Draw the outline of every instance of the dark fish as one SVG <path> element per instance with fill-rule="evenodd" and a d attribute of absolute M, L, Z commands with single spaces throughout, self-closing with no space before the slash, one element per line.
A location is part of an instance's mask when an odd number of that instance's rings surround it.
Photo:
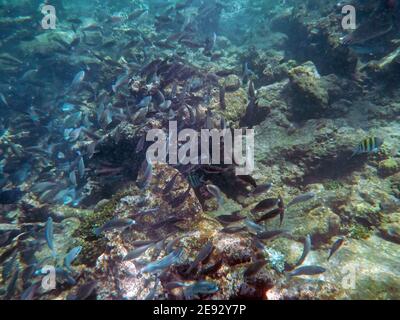
<path fill-rule="evenodd" d="M 13 204 L 17 202 L 21 199 L 24 194 L 19 188 L 17 188 L 15 189 L 5 190 L 0 192 L 0 204 L 5 205 L 9 204 Z"/>
<path fill-rule="evenodd" d="M 200 275 L 208 275 L 216 273 L 221 267 L 223 263 L 223 259 L 221 258 L 213 264 L 210 265 L 205 267 L 205 268 L 200 271 Z"/>
<path fill-rule="evenodd" d="M 282 213 L 282 209 L 281 208 L 277 208 L 268 212 L 259 218 L 255 220 L 257 221 L 255 222 L 259 223 L 263 221 L 271 219 L 281 214 Z"/>
<path fill-rule="evenodd" d="M 34 300 L 34 298 L 35 294 L 40 287 L 41 286 L 41 282 L 37 282 L 28 287 L 21 295 L 21 300 Z"/>
<path fill-rule="evenodd" d="M 6 231 L 8 232 L 4 232 L 0 234 L 0 247 L 1 247 L 7 243 L 9 239 L 12 232 L 13 231 Z"/>
<path fill-rule="evenodd" d="M 267 263 L 268 262 L 264 259 L 260 259 L 262 260 L 258 260 L 251 264 L 249 266 L 244 272 L 244 276 L 245 278 L 250 277 L 258 273 Z"/>
<path fill-rule="evenodd" d="M 200 294 L 206 294 L 206 295 L 215 293 L 219 291 L 219 288 L 217 284 L 212 282 L 206 281 L 200 281 L 196 283 L 185 289 L 185 298 L 189 300 L 192 300 L 194 296 L 196 296 Z"/>
<path fill-rule="evenodd" d="M 184 221 L 184 219 L 183 218 L 179 218 L 174 216 L 171 216 L 152 225 L 151 226 L 150 228 L 154 230 L 161 228 L 165 226 L 170 225 Z"/>
<path fill-rule="evenodd" d="M 277 205 L 279 200 L 278 198 L 270 198 L 266 199 L 257 204 L 251 211 L 253 214 L 256 213 L 265 211 Z"/>
<path fill-rule="evenodd" d="M 135 153 L 137 154 L 143 151 L 146 141 L 146 137 L 144 134 L 139 140 L 137 144 L 135 149 Z"/>
<path fill-rule="evenodd" d="M 70 47 L 71 48 L 76 48 L 79 44 L 81 40 L 81 39 L 80 37 L 77 37 L 71 42 Z"/>
<path fill-rule="evenodd" d="M 2 276 L 3 279 L 6 280 L 10 277 L 9 276 L 16 265 L 17 259 L 17 251 L 15 251 L 10 259 L 3 265 Z"/>
<path fill-rule="evenodd" d="M 234 226 L 232 227 L 226 227 L 221 230 L 221 232 L 231 234 L 239 233 L 240 232 L 248 230 L 246 226 Z"/>
<path fill-rule="evenodd" d="M 311 239 L 310 235 L 307 235 L 305 239 L 303 252 L 302 255 L 296 263 L 295 266 L 300 266 L 305 260 L 307 256 L 311 249 Z"/>
<path fill-rule="evenodd" d="M 187 235 L 182 235 L 184 236 L 180 236 L 173 239 L 168 243 L 165 249 L 165 250 L 167 254 L 171 253 L 174 249 L 174 248 L 180 241 L 182 239 L 185 237 L 187 237 Z"/>
<path fill-rule="evenodd" d="M 161 59 L 157 59 L 144 66 L 140 72 L 140 74 L 142 77 L 150 75 L 156 74 L 160 65 L 161 65 L 163 61 Z"/>
<path fill-rule="evenodd" d="M 314 198 L 317 195 L 313 192 L 310 192 L 303 194 L 296 197 L 287 204 L 287 208 L 291 206 L 295 205 L 299 203 L 305 202 Z"/>
<path fill-rule="evenodd" d="M 192 49 L 199 49 L 203 47 L 203 44 L 196 42 L 193 41 L 188 39 L 181 39 L 179 42 L 183 45 L 188 47 Z"/>
<path fill-rule="evenodd" d="M 92 296 L 97 287 L 97 281 L 89 281 L 78 288 L 75 294 L 70 294 L 67 298 L 67 300 L 85 300 L 91 296 Z"/>
<path fill-rule="evenodd" d="M 251 196 L 255 196 L 261 194 L 265 192 L 268 192 L 272 187 L 272 183 L 267 183 L 265 184 L 256 186 L 254 190 L 250 193 Z"/>
<path fill-rule="evenodd" d="M 269 231 L 265 231 L 257 234 L 256 237 L 261 240 L 268 240 L 280 235 L 281 235 L 286 232 L 282 230 L 273 230 Z"/>
<path fill-rule="evenodd" d="M 148 244 L 137 248 L 127 253 L 127 255 L 122 259 L 125 261 L 127 261 L 135 259 L 139 257 L 143 254 L 149 249 L 155 245 L 154 241 L 153 243 Z"/>
<path fill-rule="evenodd" d="M 320 266 L 315 266 L 312 265 L 308 266 L 304 266 L 297 268 L 291 272 L 289 274 L 290 277 L 296 276 L 307 275 L 317 275 L 325 272 L 326 270 L 326 269 Z"/>
<path fill-rule="evenodd" d="M 19 268 L 17 267 L 6 289 L 6 293 L 3 299 L 6 300 L 8 300 L 12 298 L 15 292 L 16 287 L 17 285 L 17 281 L 19 276 L 19 272 L 20 272 Z"/>
<path fill-rule="evenodd" d="M 4 263 L 4 261 L 5 261 L 15 253 L 16 253 L 18 249 L 17 246 L 12 246 L 8 248 L 0 255 L 0 264 Z"/>
<path fill-rule="evenodd" d="M 229 215 L 220 215 L 216 217 L 217 220 L 224 224 L 228 224 L 240 221 L 246 219 L 246 217 L 240 215 L 240 211 L 236 211 Z"/>
<path fill-rule="evenodd" d="M 351 157 L 361 154 L 366 153 L 377 153 L 380 149 L 384 142 L 382 139 L 375 137 L 369 137 L 360 142 L 360 143 L 353 151 L 353 153 Z"/>
<path fill-rule="evenodd" d="M 195 259 L 190 265 L 185 274 L 188 275 L 200 264 L 210 256 L 214 248 L 212 242 L 208 242 L 200 251 L 196 258 Z"/>
<path fill-rule="evenodd" d="M 140 247 L 145 246 L 151 244 L 153 244 L 159 241 L 160 240 L 136 240 L 131 243 L 133 247 Z"/>
<path fill-rule="evenodd" d="M 23 270 L 22 275 L 21 275 L 24 286 L 25 286 L 25 284 L 29 283 L 29 282 L 35 273 L 38 268 L 38 263 L 33 263 L 28 266 Z"/>
<path fill-rule="evenodd" d="M 166 185 L 163 191 L 163 193 L 164 195 L 170 193 L 172 190 L 175 184 L 177 178 L 179 174 L 179 173 L 178 171 Z"/>
<path fill-rule="evenodd" d="M 130 219 L 113 219 L 104 224 L 102 227 L 96 228 L 94 230 L 95 235 L 98 236 L 103 232 L 117 229 L 124 229 L 133 225 L 136 223 L 134 220 Z"/>
<path fill-rule="evenodd" d="M 255 188 L 257 188 L 257 184 L 255 180 L 249 175 L 241 175 L 236 177 L 243 181 L 251 185 Z"/>
<path fill-rule="evenodd" d="M 226 110 L 227 105 L 226 107 L 225 95 L 226 91 L 225 93 L 225 87 L 223 84 L 221 87 L 220 85 L 219 92 L 219 100 L 220 106 L 222 110 Z"/>
<path fill-rule="evenodd" d="M 339 239 L 335 241 L 330 250 L 329 256 L 327 260 L 329 261 L 329 260 L 336 251 L 342 246 L 344 242 L 344 238 L 339 238 Z"/>
<path fill-rule="evenodd" d="M 280 226 L 281 228 L 284 219 L 285 211 L 285 207 L 283 199 L 281 195 L 279 195 L 278 207 L 280 210 L 280 214 L 279 212 L 280 218 Z"/>

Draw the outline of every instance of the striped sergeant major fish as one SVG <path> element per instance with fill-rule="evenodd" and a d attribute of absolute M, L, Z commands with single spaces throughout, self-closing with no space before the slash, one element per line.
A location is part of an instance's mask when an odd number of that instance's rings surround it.
<path fill-rule="evenodd" d="M 359 144 L 353 151 L 352 157 L 356 155 L 367 153 L 377 153 L 382 145 L 384 141 L 382 139 L 375 137 L 369 137 L 360 142 Z"/>

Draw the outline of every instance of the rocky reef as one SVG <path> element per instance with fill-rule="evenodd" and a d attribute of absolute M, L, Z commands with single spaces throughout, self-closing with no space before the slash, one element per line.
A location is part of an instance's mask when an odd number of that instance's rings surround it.
<path fill-rule="evenodd" d="M 147 5 L 139 1 L 125 10 L 114 4 L 99 4 L 89 17 L 81 17 L 79 7 L 65 3 L 67 19 L 54 30 L 24 29 L 37 26 L 37 13 L 33 14 L 28 6 L 8 4 L 15 14 L 0 18 L 0 72 L 3 76 L 0 85 L 0 232 L 1 296 L 5 299 L 211 299 L 400 299 L 400 111 L 398 83 L 399 53 L 397 31 L 391 19 L 393 8 L 387 8 L 385 23 L 379 24 L 375 5 L 360 7 L 360 27 L 351 33 L 341 29 L 342 13 L 336 1 L 298 1 L 270 2 L 253 0 L 226 7 L 218 1 L 186 3 L 169 8 Z M 255 134 L 254 171 L 248 176 L 234 176 L 235 165 L 151 163 L 145 154 L 152 142 L 144 140 L 150 129 L 159 129 L 170 140 L 169 121 L 177 121 L 179 129 L 225 129 L 252 128 Z M 40 270 L 49 265 L 57 268 L 56 286 L 49 291 L 39 287 L 47 275 Z M 364 31 L 366 24 L 376 22 L 376 32 L 369 34 Z M 376 52 L 375 41 L 385 50 Z"/>

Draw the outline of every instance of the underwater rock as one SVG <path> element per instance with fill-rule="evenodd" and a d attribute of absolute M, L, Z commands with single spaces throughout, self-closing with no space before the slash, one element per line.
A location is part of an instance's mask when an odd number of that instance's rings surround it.
<path fill-rule="evenodd" d="M 395 212 L 385 217 L 385 221 L 379 227 L 379 236 L 388 241 L 390 241 L 397 244 L 400 244 L 400 214 L 399 212 Z"/>
<path fill-rule="evenodd" d="M 247 93 L 242 87 L 233 92 L 225 92 L 225 101 L 226 109 L 221 111 L 220 101 L 218 92 L 214 93 L 211 103 L 212 109 L 216 111 L 217 114 L 221 114 L 227 121 L 232 123 L 237 127 L 239 126 L 239 122 L 243 115 L 246 109 L 248 101 Z"/>
<path fill-rule="evenodd" d="M 379 163 L 379 170 L 380 174 L 384 176 L 388 176 L 396 173 L 400 171 L 400 162 L 398 159 L 390 158 L 385 160 L 384 160 Z"/>
<path fill-rule="evenodd" d="M 311 62 L 307 62 L 304 64 L 294 68 L 289 71 L 289 76 L 292 88 L 294 92 L 294 99 L 299 101 L 304 113 L 308 113 L 312 114 L 319 113 L 325 110 L 329 107 L 329 96 L 328 92 L 322 83 L 321 78 L 315 65 Z"/>
<path fill-rule="evenodd" d="M 326 241 L 340 232 L 340 217 L 337 215 L 328 208 L 324 207 L 317 207 L 317 208 L 309 210 L 290 209 L 286 214 L 286 220 L 283 226 L 292 230 L 292 235 L 296 240 L 301 241 L 308 235 L 310 235 L 314 244 L 316 244 L 322 241 Z"/>
<path fill-rule="evenodd" d="M 290 107 L 290 103 L 287 98 L 287 93 L 289 86 L 289 80 L 286 80 L 266 86 L 260 87 L 257 91 L 257 117 L 259 124 L 268 116 L 272 113 L 280 113 L 284 115 L 287 115 Z"/>
<path fill-rule="evenodd" d="M 332 8 L 328 10 L 326 15 L 314 8 L 314 10 L 307 10 L 306 6 L 297 6 L 290 9 L 283 10 L 271 19 L 271 30 L 285 33 L 288 37 L 287 44 L 292 57 L 298 61 L 313 61 L 322 75 L 331 74 L 335 74 L 349 78 L 353 75 L 356 69 L 358 60 L 356 55 L 347 47 L 342 45 L 340 38 L 342 33 L 341 23 L 337 22 L 341 19 L 341 16 L 331 12 Z M 328 6 L 329 2 L 323 2 Z"/>
<path fill-rule="evenodd" d="M 241 80 L 238 76 L 234 75 L 230 75 L 226 78 L 225 79 L 224 84 L 226 91 L 230 91 L 230 92 L 238 90 L 241 86 Z"/>
<path fill-rule="evenodd" d="M 25 56 L 30 56 L 49 57 L 57 53 L 69 53 L 70 46 L 75 37 L 74 33 L 72 31 L 70 32 L 54 30 L 53 32 L 48 32 L 42 33 L 37 35 L 34 40 L 30 41 L 24 41 L 20 44 L 18 48 L 21 53 Z"/>

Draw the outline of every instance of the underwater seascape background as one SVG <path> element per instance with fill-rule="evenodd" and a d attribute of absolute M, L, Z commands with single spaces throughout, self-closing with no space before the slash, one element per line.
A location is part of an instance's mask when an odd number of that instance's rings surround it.
<path fill-rule="evenodd" d="M 56 29 L 42 29 L 42 0 L 0 0 L 0 296 L 4 299 L 400 299 L 400 59 L 399 6 L 397 0 L 332 1 L 310 0 L 191 0 L 47 1 L 56 8 Z M 255 128 L 255 171 L 249 176 L 235 176 L 234 165 L 172 165 L 147 163 L 145 153 L 151 143 L 145 141 L 147 131 L 156 128 L 168 132 L 168 122 L 176 120 L 180 129 Z M 352 4 L 357 11 L 357 27 L 354 31 L 342 29 L 342 6 Z"/>

